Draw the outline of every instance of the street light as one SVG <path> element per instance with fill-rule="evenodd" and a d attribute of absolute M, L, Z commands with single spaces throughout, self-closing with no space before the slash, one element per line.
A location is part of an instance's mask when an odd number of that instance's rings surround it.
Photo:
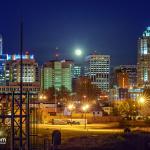
<path fill-rule="evenodd" d="M 83 105 L 82 109 L 85 114 L 85 130 L 86 128 L 87 123 L 86 119 L 86 115 L 88 108 L 89 110 L 89 105 L 87 104 L 85 105 Z"/>
<path fill-rule="evenodd" d="M 68 108 L 71 113 L 70 115 L 71 119 L 71 126 L 72 124 L 72 112 L 74 108 L 75 110 L 75 106 L 73 104 L 69 104 L 68 107 Z"/>
<path fill-rule="evenodd" d="M 43 99 L 47 99 L 45 95 L 43 95 Z"/>
<path fill-rule="evenodd" d="M 139 103 L 142 104 L 146 103 L 145 102 L 145 98 L 144 97 L 140 97 L 139 99 Z"/>
<path fill-rule="evenodd" d="M 85 95 L 83 95 L 84 103 L 86 103 L 86 100 L 87 96 Z"/>
<path fill-rule="evenodd" d="M 40 100 L 46 100 L 48 98 L 43 94 L 42 93 L 39 97 Z"/>
<path fill-rule="evenodd" d="M 83 95 L 83 98 L 86 99 L 86 95 Z"/>

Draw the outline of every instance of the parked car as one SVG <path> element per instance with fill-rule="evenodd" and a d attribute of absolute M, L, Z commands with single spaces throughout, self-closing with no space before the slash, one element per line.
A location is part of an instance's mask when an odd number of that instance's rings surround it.
<path fill-rule="evenodd" d="M 72 120 L 74 121 L 68 120 L 67 119 L 67 124 L 80 125 L 80 122 L 76 121 Z"/>

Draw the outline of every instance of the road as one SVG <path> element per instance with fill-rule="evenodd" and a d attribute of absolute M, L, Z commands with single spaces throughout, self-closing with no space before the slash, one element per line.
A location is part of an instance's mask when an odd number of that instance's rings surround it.
<path fill-rule="evenodd" d="M 43 124 L 39 124 L 38 123 L 37 128 L 41 130 L 42 129 L 50 130 L 54 130 L 58 129 L 56 130 L 67 131 L 77 131 L 86 132 L 84 131 L 88 132 L 86 131 L 91 132 L 101 132 L 105 133 L 103 132 L 114 133 L 119 133 L 123 132 L 123 129 L 115 128 L 115 124 L 87 124 L 87 126 L 86 130 L 84 125 L 53 125 Z"/>

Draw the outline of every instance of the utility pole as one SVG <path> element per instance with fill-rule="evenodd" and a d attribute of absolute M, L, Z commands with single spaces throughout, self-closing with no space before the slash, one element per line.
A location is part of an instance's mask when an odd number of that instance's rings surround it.
<path fill-rule="evenodd" d="M 19 148 L 19 150 L 30 150 L 30 131 L 29 112 L 29 100 L 30 96 L 29 92 L 24 92 L 23 89 L 23 57 L 22 59 L 23 51 L 23 22 L 21 19 L 20 30 L 20 92 L 18 93 L 14 91 L 12 94 L 11 115 L 11 150 L 16 150 L 14 149 Z"/>
<path fill-rule="evenodd" d="M 20 142 L 19 146 L 20 144 L 20 150 L 24 149 L 23 148 L 23 142 L 22 137 L 23 139 L 22 135 L 23 137 L 22 132 L 23 132 L 22 129 L 22 118 L 23 120 L 22 113 L 22 103 L 23 105 L 22 97 L 23 93 L 22 95 L 23 86 L 22 85 L 23 79 L 22 75 L 23 77 L 23 62 L 22 58 L 23 50 L 23 21 L 21 17 L 20 32 L 20 119 L 19 117 L 20 121 L 20 133 L 19 134 L 20 138 L 19 142 Z"/>

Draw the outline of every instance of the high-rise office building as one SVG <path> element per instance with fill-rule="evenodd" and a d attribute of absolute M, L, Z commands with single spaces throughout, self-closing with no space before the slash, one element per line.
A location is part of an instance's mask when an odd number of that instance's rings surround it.
<path fill-rule="evenodd" d="M 47 89 L 50 87 L 54 87 L 59 90 L 62 86 L 66 87 L 69 91 L 72 91 L 72 66 L 73 62 L 69 60 L 63 60 L 61 61 L 57 60 L 53 60 L 55 61 L 50 61 L 44 64 L 41 70 L 41 88 L 42 90 Z"/>
<path fill-rule="evenodd" d="M 3 54 L 1 55 L 0 56 L 0 86 L 2 86 L 6 84 L 5 75 L 5 64 L 7 60 L 7 55 Z"/>
<path fill-rule="evenodd" d="M 104 91 L 108 92 L 109 88 L 110 80 L 109 82 L 110 74 L 110 56 L 108 55 L 101 55 L 97 54 L 94 54 L 87 56 L 85 61 L 86 61 L 85 71 L 85 75 L 90 77 L 92 82 L 92 84 L 94 84 L 98 86 L 102 91 Z"/>
<path fill-rule="evenodd" d="M 6 84 L 5 77 L 5 62 L 7 61 L 8 57 L 8 55 L 4 54 L 3 53 L 3 41 L 1 33 L 0 36 L 0 86 L 2 86 Z"/>
<path fill-rule="evenodd" d="M 150 27 L 147 27 L 142 36 L 139 38 L 138 43 L 138 55 L 137 70 L 137 74 L 138 78 L 137 82 L 139 87 L 141 87 L 150 86 Z"/>
<path fill-rule="evenodd" d="M 82 70 L 82 69 L 81 65 L 73 64 L 72 69 L 72 76 L 73 78 L 77 78 L 81 76 Z"/>
<path fill-rule="evenodd" d="M 0 88 L 0 93 L 5 93 L 15 91 L 19 91 L 20 89 L 20 78 L 21 60 L 20 61 L 21 56 L 19 55 L 4 55 L 6 60 L 4 64 L 5 71 L 4 78 L 5 84 L 2 85 L 1 83 Z M 25 55 L 22 55 L 23 61 L 23 66 L 22 64 L 23 70 L 23 75 L 22 73 L 23 83 L 23 91 L 29 91 L 36 92 L 36 93 L 40 91 L 40 80 L 38 64 L 35 60 L 33 55 L 30 55 L 27 51 Z"/>
<path fill-rule="evenodd" d="M 115 85 L 119 88 L 128 88 L 135 87 L 137 84 L 137 69 L 136 65 L 122 65 L 115 67 L 113 72 L 114 78 L 113 85 Z"/>
<path fill-rule="evenodd" d="M 33 55 L 30 55 L 27 51 L 25 55 L 23 55 L 23 60 L 22 64 L 23 72 L 22 70 L 23 74 L 22 73 L 23 82 L 29 83 L 38 82 L 39 82 L 40 76 L 39 78 L 38 64 L 35 60 Z M 20 55 L 11 55 L 11 59 L 10 57 L 5 64 L 5 69 L 6 71 L 5 76 L 6 80 L 6 84 L 9 85 L 10 82 L 20 82 L 20 74 L 21 64 Z"/>

